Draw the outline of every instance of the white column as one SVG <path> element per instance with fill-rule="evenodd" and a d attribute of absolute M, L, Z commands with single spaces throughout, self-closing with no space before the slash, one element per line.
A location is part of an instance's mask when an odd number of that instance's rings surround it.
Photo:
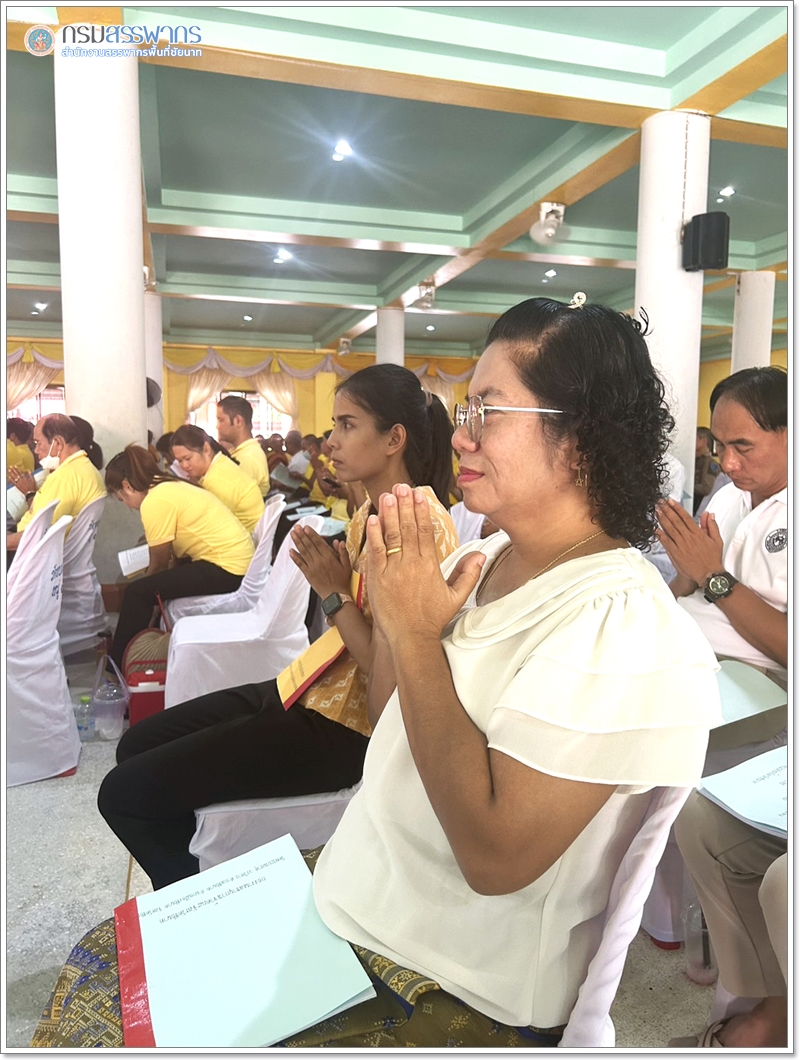
<path fill-rule="evenodd" d="M 376 363 L 389 363 L 404 366 L 404 308 L 387 307 L 377 309 L 376 354 Z"/>
<path fill-rule="evenodd" d="M 146 375 L 157 383 L 163 389 L 164 384 L 163 361 L 163 329 L 161 297 L 153 291 L 146 291 L 144 295 L 145 329 L 145 349 Z M 147 428 L 152 431 L 155 441 L 164 433 L 163 396 L 156 405 L 147 409 Z"/>
<path fill-rule="evenodd" d="M 130 442 L 146 444 L 145 353 L 141 169 L 137 59 L 133 57 L 76 57 L 62 54 L 61 33 L 54 54 L 56 136 L 66 409 L 90 421 L 107 460 Z"/>
<path fill-rule="evenodd" d="M 772 332 L 776 275 L 773 271 L 740 272 L 736 280 L 732 345 L 731 373 L 750 367 L 768 367 L 771 359 Z"/>
<path fill-rule="evenodd" d="M 695 112 L 673 111 L 652 115 L 642 126 L 639 188 L 635 314 L 644 309 L 648 315 L 651 334 L 646 338 L 654 364 L 666 384 L 668 401 L 676 426 L 672 451 L 687 472 L 687 482 L 692 482 L 695 457 L 703 284 L 703 271 L 687 272 L 682 269 L 682 228 L 694 215 L 706 212 L 710 135 L 710 117 Z M 691 510 L 691 495 L 685 505 Z"/>

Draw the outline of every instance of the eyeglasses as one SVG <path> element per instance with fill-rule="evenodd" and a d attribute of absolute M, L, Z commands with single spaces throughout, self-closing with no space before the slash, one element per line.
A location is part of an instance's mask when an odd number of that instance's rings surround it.
<path fill-rule="evenodd" d="M 469 438 L 473 443 L 479 443 L 483 432 L 485 412 L 490 411 L 522 412 L 527 413 L 563 414 L 563 410 L 543 408 L 485 405 L 481 396 L 477 395 L 469 398 L 466 407 L 456 403 L 454 410 L 453 419 L 455 430 L 466 425 Z"/>

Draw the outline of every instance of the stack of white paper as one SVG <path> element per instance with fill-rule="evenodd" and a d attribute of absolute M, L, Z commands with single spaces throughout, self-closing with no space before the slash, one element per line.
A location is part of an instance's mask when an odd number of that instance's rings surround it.
<path fill-rule="evenodd" d="M 149 546 L 145 544 L 129 549 L 118 552 L 118 556 L 122 572 L 126 577 L 130 577 L 147 569 L 150 561 L 149 552 Z"/>
<path fill-rule="evenodd" d="M 703 778 L 700 792 L 741 820 L 762 831 L 781 837 L 787 836 L 787 747 L 776 748 L 720 773 Z"/>

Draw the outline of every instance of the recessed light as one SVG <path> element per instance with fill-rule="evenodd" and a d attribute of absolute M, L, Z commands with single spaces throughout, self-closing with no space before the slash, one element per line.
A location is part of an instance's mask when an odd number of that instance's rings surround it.
<path fill-rule="evenodd" d="M 331 157 L 333 161 L 338 162 L 344 160 L 344 155 L 337 153 L 333 153 Z"/>
<path fill-rule="evenodd" d="M 431 332 L 435 331 L 435 326 L 430 324 L 426 326 L 426 331 Z"/>
<path fill-rule="evenodd" d="M 544 284 L 546 284 L 549 282 L 547 278 L 543 278 L 541 282 Z"/>
<path fill-rule="evenodd" d="M 284 259 L 283 259 L 279 257 L 275 257 L 274 259 L 273 257 L 273 263 L 280 264 L 284 264 Z"/>
<path fill-rule="evenodd" d="M 251 322 L 254 318 L 250 315 L 243 315 L 243 320 L 247 322 Z"/>
<path fill-rule="evenodd" d="M 44 311 L 48 308 L 48 304 L 46 303 L 35 303 L 35 308 L 40 311 Z"/>
<path fill-rule="evenodd" d="M 347 141 L 341 138 L 336 144 L 334 150 L 338 155 L 345 156 L 349 156 L 353 153 L 352 149 Z"/>
<path fill-rule="evenodd" d="M 717 203 L 723 203 L 724 201 L 724 199 L 720 197 L 719 196 L 716 200 Z"/>
<path fill-rule="evenodd" d="M 31 310 L 31 315 L 39 315 L 39 311 L 35 310 L 33 310 L 32 312 Z"/>
<path fill-rule="evenodd" d="M 549 269 L 544 275 L 549 278 L 554 278 L 558 275 L 557 274 L 556 270 L 552 269 Z"/>
<path fill-rule="evenodd" d="M 719 195 L 723 197 L 729 197 L 735 194 L 735 189 L 731 186 L 727 186 L 719 191 Z"/>

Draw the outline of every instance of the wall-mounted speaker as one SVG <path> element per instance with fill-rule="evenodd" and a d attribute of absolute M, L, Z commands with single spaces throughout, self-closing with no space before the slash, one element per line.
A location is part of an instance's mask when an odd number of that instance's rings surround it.
<path fill-rule="evenodd" d="M 697 271 L 705 269 L 726 269 L 728 264 L 730 218 L 725 212 L 717 211 L 694 216 L 683 229 L 682 266 L 685 271 Z"/>

